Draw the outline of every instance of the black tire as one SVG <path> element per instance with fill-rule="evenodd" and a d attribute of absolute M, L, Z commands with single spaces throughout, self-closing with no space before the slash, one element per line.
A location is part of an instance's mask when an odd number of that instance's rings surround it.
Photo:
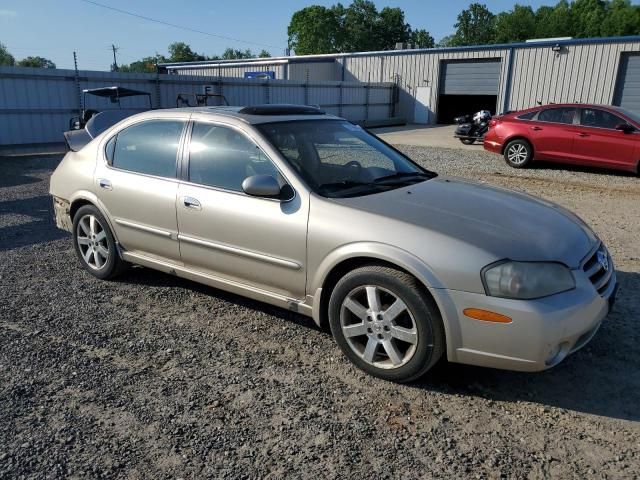
<path fill-rule="evenodd" d="M 474 144 L 475 140 L 473 139 L 468 139 L 460 138 L 460 140 L 463 144 L 467 145 L 471 145 Z"/>
<path fill-rule="evenodd" d="M 533 161 L 533 149 L 531 145 L 527 140 L 521 139 L 516 139 L 507 143 L 504 149 L 504 159 L 508 165 L 514 168 L 525 168 Z"/>
<path fill-rule="evenodd" d="M 122 273 L 128 267 L 128 263 L 122 260 L 116 247 L 116 243 L 113 235 L 106 220 L 99 210 L 94 205 L 85 205 L 76 212 L 73 219 L 73 240 L 74 248 L 80 262 L 84 269 L 99 279 L 111 279 Z M 92 216 L 98 222 L 94 231 L 86 232 Z M 108 251 L 108 256 L 100 255 L 99 251 Z M 87 254 L 87 251 L 93 249 L 93 253 Z M 107 258 L 101 263 L 99 259 Z M 92 237 L 93 232 L 98 234 Z M 80 244 L 81 240 L 85 243 Z M 85 256 L 89 257 L 88 261 Z"/>
<path fill-rule="evenodd" d="M 353 270 L 338 281 L 331 295 L 328 310 L 329 323 L 335 340 L 347 358 L 359 368 L 372 375 L 387 380 L 397 382 L 408 382 L 420 377 L 436 364 L 443 354 L 445 347 L 445 336 L 441 317 L 433 299 L 423 292 L 422 287 L 415 278 L 406 273 L 389 267 L 372 265 Z M 348 296 L 353 299 L 352 294 L 372 285 L 380 289 L 379 310 L 383 315 L 390 305 L 384 305 L 384 296 L 391 302 L 394 297 L 401 300 L 407 308 L 393 322 L 410 322 L 412 333 L 418 339 L 414 345 L 388 336 L 383 341 L 381 334 L 394 336 L 392 331 L 377 330 L 377 335 L 370 327 L 365 334 L 350 336 L 351 340 L 347 340 L 342 326 L 343 322 L 341 315 L 356 319 L 357 325 L 348 324 L 347 327 L 358 327 L 369 326 L 374 327 L 374 323 L 384 323 L 381 317 L 379 321 L 371 319 L 367 312 L 366 318 L 356 318 L 347 307 L 343 305 Z M 380 359 L 376 363 L 365 360 L 369 341 L 380 342 L 390 342 L 401 352 L 406 346 L 405 363 L 385 368 L 377 366 L 387 355 L 389 364 L 393 361 L 387 353 L 387 344 L 375 343 L 373 359 Z M 363 353 L 357 353 L 355 349 L 361 340 Z M 401 325 L 397 324 L 391 327 L 395 329 Z M 370 306 L 359 303 L 366 309 Z"/>

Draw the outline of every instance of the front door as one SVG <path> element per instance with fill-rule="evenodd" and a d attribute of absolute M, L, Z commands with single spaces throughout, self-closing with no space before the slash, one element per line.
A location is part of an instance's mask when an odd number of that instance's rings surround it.
<path fill-rule="evenodd" d="M 247 177 L 258 174 L 273 175 L 284 185 L 285 179 L 271 161 L 249 136 L 232 126 L 205 122 L 195 122 L 189 143 L 187 181 L 179 183 L 177 212 L 181 257 L 186 267 L 233 282 L 286 297 L 300 300 L 304 299 L 306 282 L 306 242 L 308 211 L 308 203 L 292 192 L 292 198 L 278 199 L 249 196 L 242 191 L 242 183 Z"/>
<path fill-rule="evenodd" d="M 623 168 L 634 169 L 638 160 L 637 156 L 640 143 L 640 136 L 636 133 L 626 133 L 620 130 L 616 130 L 616 126 L 629 123 L 619 117 L 605 110 L 594 108 L 582 108 L 581 111 L 579 128 L 576 132 L 573 150 L 575 157 L 583 163 L 596 166 L 609 166 L 617 168 Z"/>
<path fill-rule="evenodd" d="M 99 161 L 95 174 L 96 190 L 101 201 L 106 208 L 121 247 L 132 253 L 136 253 L 176 262 L 180 261 L 179 248 L 177 238 L 176 197 L 178 188 L 177 173 L 177 161 L 179 146 L 186 122 L 179 119 L 155 119 L 136 123 L 120 131 L 108 140 L 103 153 L 105 161 Z"/>

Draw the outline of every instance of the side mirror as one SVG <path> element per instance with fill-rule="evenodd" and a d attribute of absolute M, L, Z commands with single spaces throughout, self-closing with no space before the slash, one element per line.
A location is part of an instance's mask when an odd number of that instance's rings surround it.
<path fill-rule="evenodd" d="M 631 125 L 626 123 L 622 123 L 615 126 L 615 129 L 623 132 L 624 133 L 631 133 L 635 131 L 635 127 Z"/>
<path fill-rule="evenodd" d="M 242 182 L 242 188 L 245 193 L 252 196 L 272 198 L 279 198 L 281 195 L 282 189 L 276 179 L 272 175 L 258 174 L 259 175 L 254 175 L 247 178 Z"/>

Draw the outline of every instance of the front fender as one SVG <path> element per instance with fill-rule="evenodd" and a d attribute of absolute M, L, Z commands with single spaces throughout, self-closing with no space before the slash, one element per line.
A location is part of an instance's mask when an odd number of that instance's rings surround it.
<path fill-rule="evenodd" d="M 454 346 L 460 344 L 460 331 L 456 315 L 452 313 L 455 309 L 446 290 L 430 266 L 419 258 L 403 249 L 387 244 L 375 242 L 356 242 L 343 245 L 331 251 L 322 261 L 316 270 L 311 281 L 309 291 L 313 293 L 312 317 L 319 326 L 321 322 L 320 301 L 323 284 L 330 272 L 338 265 L 347 260 L 357 258 L 371 258 L 381 260 L 404 269 L 418 279 L 430 292 L 441 314 L 447 345 L 447 353 L 449 358 L 455 358 Z"/>
<path fill-rule="evenodd" d="M 354 242 L 337 247 L 328 254 L 324 258 L 316 269 L 310 284 L 310 291 L 314 292 L 323 285 L 325 280 L 334 267 L 346 260 L 364 257 L 378 259 L 395 265 L 407 271 L 416 277 L 428 288 L 444 288 L 431 268 L 424 262 L 414 255 L 402 249 L 392 245 L 376 242 Z"/>

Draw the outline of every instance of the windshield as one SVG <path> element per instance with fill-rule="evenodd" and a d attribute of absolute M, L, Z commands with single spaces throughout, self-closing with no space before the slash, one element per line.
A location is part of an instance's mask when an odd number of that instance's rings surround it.
<path fill-rule="evenodd" d="M 316 193 L 326 197 L 346 197 L 372 194 L 424 181 L 435 176 L 434 173 L 426 171 L 397 151 L 358 126 L 342 120 L 317 120 L 313 121 L 302 121 L 270 123 L 257 126 L 261 131 Z"/>

